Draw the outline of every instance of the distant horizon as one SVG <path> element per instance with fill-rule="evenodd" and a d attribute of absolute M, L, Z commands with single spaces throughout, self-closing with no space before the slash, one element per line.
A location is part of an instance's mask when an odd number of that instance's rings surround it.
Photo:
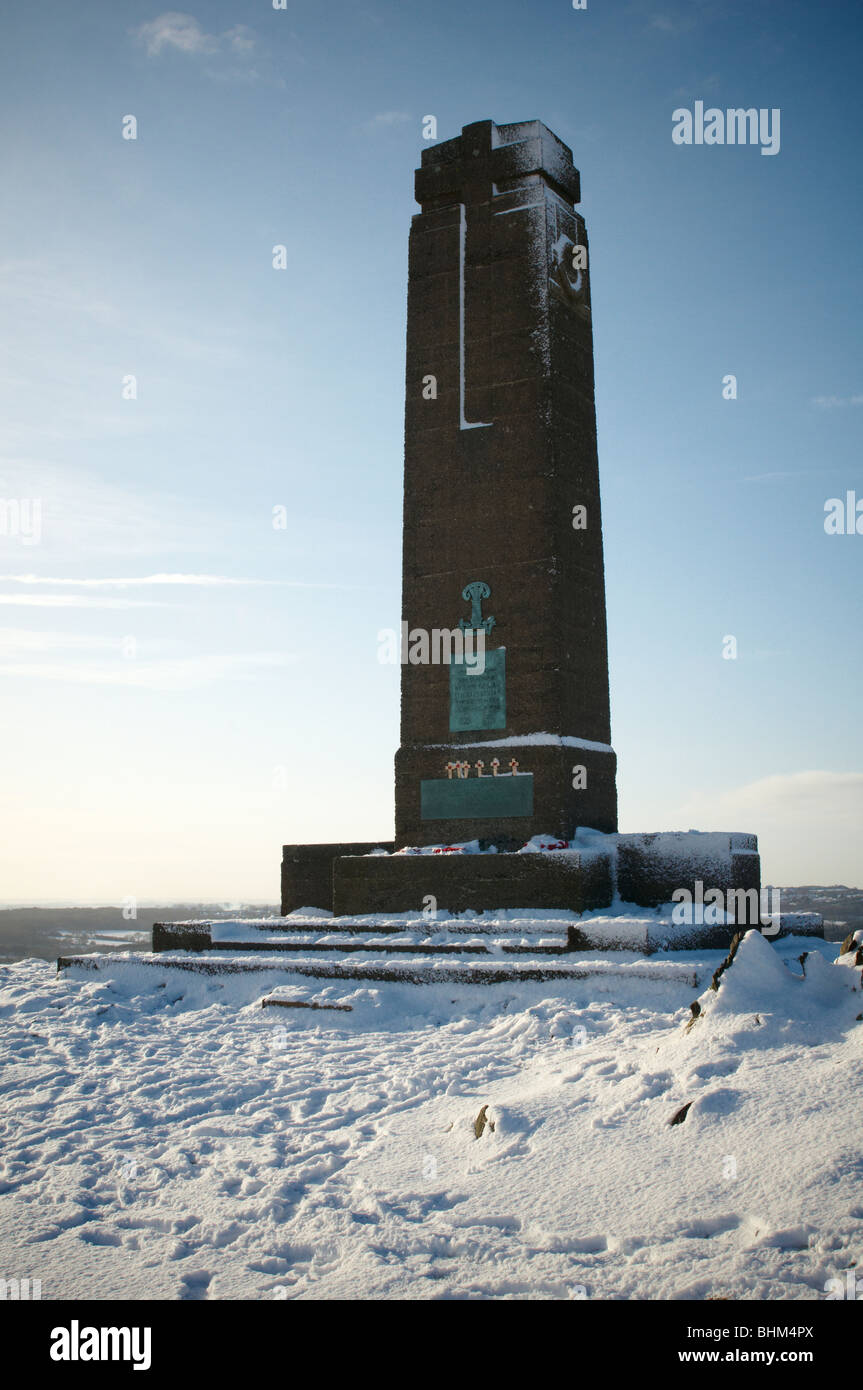
<path fill-rule="evenodd" d="M 245 899 L 232 903 L 226 903 L 217 898 L 195 897 L 186 897 L 174 900 L 160 899 L 139 900 L 137 909 L 169 908 L 191 906 L 219 907 L 226 911 L 238 907 L 274 907 L 279 910 L 279 900 Z M 123 909 L 123 904 L 114 900 L 92 901 L 45 900 L 32 902 L 7 902 L 0 899 L 0 911 L 29 910 L 67 910 L 112 908 Z M 844 883 L 817 883 L 813 882 L 797 883 L 776 883 L 764 881 L 763 889 L 791 890 L 818 889 L 844 889 L 851 892 L 863 892 L 863 886 Z M 130 928 L 134 930 L 135 918 L 128 919 Z"/>
<path fill-rule="evenodd" d="M 112 899 L 97 901 L 93 900 L 71 901 L 64 899 L 56 900 L 19 901 L 9 902 L 0 899 L 0 911 L 14 910 L 99 908 L 114 907 L 121 911 L 125 905 L 121 902 Z M 166 906 L 170 907 L 190 905 L 221 906 L 227 910 L 235 905 L 213 897 L 184 897 L 172 900 L 167 898 L 139 900 L 136 905 L 137 909 L 147 909 Z M 247 899 L 237 900 L 236 905 L 241 907 L 270 906 L 279 906 L 277 897 L 272 900 L 260 899 Z M 134 918 L 128 920 L 134 924 Z"/>

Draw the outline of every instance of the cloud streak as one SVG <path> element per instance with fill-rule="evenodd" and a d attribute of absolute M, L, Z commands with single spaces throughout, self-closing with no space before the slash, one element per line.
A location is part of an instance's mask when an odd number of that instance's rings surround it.
<path fill-rule="evenodd" d="M 853 394 L 853 395 L 842 397 L 836 395 L 824 396 L 819 396 L 812 398 L 812 404 L 821 409 L 827 409 L 842 408 L 848 406 L 859 406 L 863 405 L 863 394 Z"/>
<path fill-rule="evenodd" d="M 24 653 L 41 653 L 62 650 L 98 651 L 120 650 L 120 643 L 109 638 L 49 631 L 15 628 L 0 628 L 0 656 L 9 657 Z"/>
<path fill-rule="evenodd" d="M 153 600 L 143 600 L 115 597 L 99 597 L 77 594 L 0 594 L 0 606 L 19 607 L 33 607 L 75 609 L 120 609 L 166 607 L 164 603 Z"/>
<path fill-rule="evenodd" d="M 863 816 L 863 771 L 837 772 L 811 769 L 793 773 L 772 775 L 724 792 L 701 791 L 677 811 L 679 822 L 703 828 L 757 832 L 762 859 L 762 878 L 765 882 L 790 884 L 842 882 L 863 888 L 858 832 Z"/>
<path fill-rule="evenodd" d="M 377 113 L 364 123 L 365 130 L 369 132 L 393 127 L 404 124 L 412 120 L 410 112 L 391 110 Z"/>
<path fill-rule="evenodd" d="M 816 475 L 817 470 L 778 470 L 752 475 L 748 475 L 744 476 L 743 481 L 748 482 L 783 479 Z"/>
<path fill-rule="evenodd" d="M 170 585 L 208 587 L 237 586 L 249 586 L 278 584 L 283 581 L 265 579 L 230 577 L 218 575 L 174 573 L 156 573 L 148 576 L 130 577 L 51 577 L 32 574 L 16 574 L 0 575 L 0 582 L 28 585 L 72 586 L 77 587 L 129 587 Z"/>
<path fill-rule="evenodd" d="M 154 690 L 180 691 L 192 689 L 226 679 L 251 680 L 270 670 L 280 670 L 297 660 L 293 654 L 275 652 L 215 654 L 147 662 L 118 655 L 115 661 L 71 662 L 14 662 L 0 663 L 0 678 L 36 680 L 88 685 L 115 686 Z"/>
<path fill-rule="evenodd" d="M 0 583 L 67 588 L 90 589 L 94 588 L 187 587 L 210 589 L 237 587 L 274 587 L 321 590 L 350 590 L 351 585 L 275 579 L 250 578 L 203 574 L 157 573 L 146 576 L 102 577 L 54 577 L 25 573 L 0 575 Z M 49 606 L 76 606 L 74 596 L 50 595 L 10 595 L 0 595 L 0 602 Z M 133 602 L 117 599 L 116 604 Z M 98 600 L 93 600 L 91 606 L 97 606 Z M 107 607 L 112 601 L 104 600 Z M 78 606 L 89 606 L 83 602 Z"/>
<path fill-rule="evenodd" d="M 237 25 L 219 35 L 206 32 L 194 16 L 181 12 L 166 12 L 152 20 L 142 25 L 134 32 L 151 57 L 157 56 L 167 49 L 194 56 L 204 56 L 225 52 L 247 57 L 254 50 L 256 39 L 253 31 L 244 25 Z"/>

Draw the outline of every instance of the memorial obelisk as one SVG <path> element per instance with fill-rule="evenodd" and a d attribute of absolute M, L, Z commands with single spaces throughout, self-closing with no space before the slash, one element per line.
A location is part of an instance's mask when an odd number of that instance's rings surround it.
<path fill-rule="evenodd" d="M 343 919 L 377 913 L 605 908 L 617 898 L 653 908 L 676 900 L 680 890 L 759 894 L 760 863 L 754 834 L 673 832 L 617 835 L 616 758 L 611 746 L 604 571 L 594 391 L 590 272 L 578 174 L 569 149 L 539 121 L 501 126 L 485 120 L 464 127 L 460 136 L 425 150 L 415 184 L 420 211 L 411 222 L 408 289 L 403 553 L 401 744 L 395 758 L 395 841 L 283 846 L 282 912 L 313 903 Z M 578 828 L 606 833 L 576 837 Z"/>
<path fill-rule="evenodd" d="M 616 831 L 615 756 L 611 747 L 605 597 L 595 409 L 590 277 L 585 223 L 576 210 L 581 188 L 570 150 L 539 121 L 499 126 L 488 120 L 465 126 L 460 136 L 425 150 L 414 180 L 419 211 L 410 233 L 407 333 L 402 632 L 412 640 L 402 668 L 401 744 L 396 757 L 396 847 L 473 839 L 516 849 L 537 832 L 570 840 L 577 826 Z M 484 642 L 484 670 L 465 661 L 434 664 L 420 637 L 435 630 L 469 630 L 477 646 Z"/>

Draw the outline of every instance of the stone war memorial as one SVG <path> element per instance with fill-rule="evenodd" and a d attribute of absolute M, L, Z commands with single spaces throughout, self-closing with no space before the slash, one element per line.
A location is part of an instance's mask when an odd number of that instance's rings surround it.
<path fill-rule="evenodd" d="M 493 981 L 684 969 L 684 965 L 593 962 L 584 953 L 728 947 L 739 927 L 759 926 L 767 935 L 821 933 L 816 914 L 782 914 L 765 908 L 756 835 L 736 832 L 618 833 L 615 753 L 612 746 L 588 239 L 580 212 L 580 178 L 569 149 L 540 121 L 501 125 L 485 120 L 465 126 L 459 136 L 424 150 L 414 183 L 419 210 L 410 231 L 407 317 L 400 744 L 395 755 L 395 840 L 283 846 L 280 919 L 171 923 L 154 926 L 153 952 L 171 952 L 181 969 L 271 971 L 275 952 L 287 976 L 334 980 Z M 263 1003 L 301 1005 L 297 994 L 278 990 Z"/>
<path fill-rule="evenodd" d="M 419 911 L 428 896 L 448 911 L 542 907 L 581 910 L 608 906 L 614 898 L 651 907 L 668 901 L 673 889 L 700 881 L 721 889 L 759 889 L 759 863 L 754 835 L 617 835 L 616 759 L 611 740 L 603 550 L 595 407 L 591 294 L 586 227 L 579 212 L 580 178 L 569 149 L 540 121 L 500 126 L 486 120 L 465 127 L 460 136 L 424 151 L 414 182 L 419 211 L 410 233 L 406 371 L 402 637 L 410 646 L 402 665 L 401 740 L 395 760 L 395 844 L 284 846 L 282 912 L 314 902 L 340 915 Z M 478 840 L 479 854 L 447 852 L 447 847 Z M 554 849 L 520 852 L 539 837 Z M 434 846 L 440 853 L 403 853 Z"/>

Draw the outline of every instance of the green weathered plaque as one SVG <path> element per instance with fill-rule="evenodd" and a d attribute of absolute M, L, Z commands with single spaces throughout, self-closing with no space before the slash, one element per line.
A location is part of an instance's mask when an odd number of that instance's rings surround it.
<path fill-rule="evenodd" d="M 484 651 L 485 666 L 482 673 L 469 663 L 455 662 L 450 665 L 450 731 L 457 732 L 494 730 L 506 728 L 505 669 L 505 648 Z"/>
<path fill-rule="evenodd" d="M 425 779 L 421 781 L 421 820 L 482 819 L 498 817 L 531 816 L 533 811 L 534 774 L 520 773 L 515 775 L 507 775 L 459 778 Z"/>

